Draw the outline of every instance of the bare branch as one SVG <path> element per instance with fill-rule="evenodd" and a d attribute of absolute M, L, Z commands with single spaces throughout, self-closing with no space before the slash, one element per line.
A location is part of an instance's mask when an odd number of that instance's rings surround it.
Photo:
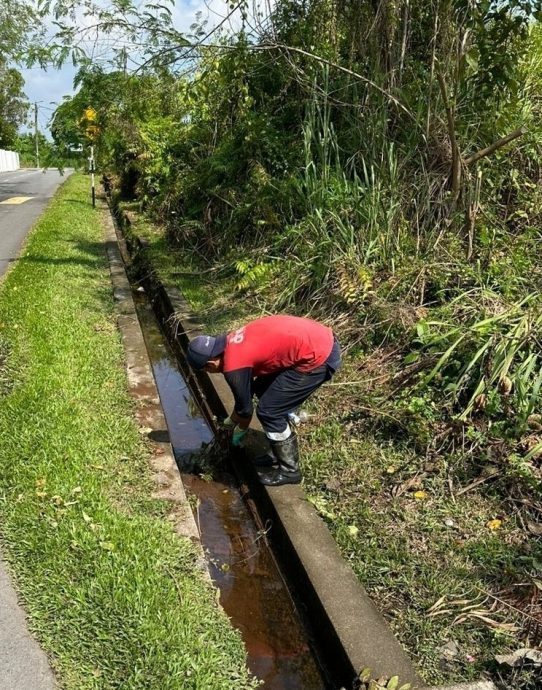
<path fill-rule="evenodd" d="M 278 43 L 257 45 L 249 44 L 245 46 L 245 50 L 258 51 L 269 51 L 280 50 L 289 53 L 294 53 L 303 55 L 318 62 L 329 66 L 339 71 L 347 74 L 367 84 L 383 95 L 401 110 L 407 114 L 417 125 L 418 121 L 410 110 L 393 95 L 378 85 L 373 81 L 362 75 L 325 58 L 300 48 Z M 168 61 L 168 63 L 176 62 L 187 57 L 195 48 L 221 50 L 236 50 L 236 45 L 220 44 L 207 44 L 199 42 L 194 44 L 187 43 L 183 45 L 173 46 L 166 48 L 162 53 L 170 52 L 184 48 L 189 51 L 180 56 L 177 56 Z M 152 60 L 149 60 L 139 67 L 137 71 L 138 72 Z"/>
<path fill-rule="evenodd" d="M 445 81 L 441 72 L 437 69 L 437 77 L 446 113 L 448 126 L 448 133 L 452 150 L 452 168 L 451 172 L 452 184 L 452 192 L 454 196 L 454 200 L 458 199 L 460 190 L 461 172 L 461 158 L 458 147 L 455 129 L 454 113 L 449 102 Z"/>
<path fill-rule="evenodd" d="M 492 153 L 510 142 L 526 133 L 526 131 L 523 127 L 515 130 L 506 136 L 502 138 L 485 148 L 480 150 L 468 158 L 463 161 L 466 166 L 476 162 L 482 158 L 492 154 Z"/>

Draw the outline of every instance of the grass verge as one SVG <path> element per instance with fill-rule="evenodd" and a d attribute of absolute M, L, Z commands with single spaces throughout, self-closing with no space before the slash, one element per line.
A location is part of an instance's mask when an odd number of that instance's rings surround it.
<path fill-rule="evenodd" d="M 178 538 L 163 517 L 168 506 L 149 498 L 151 491 L 146 448 L 138 433 L 127 391 L 122 349 L 115 325 L 111 285 L 104 250 L 100 215 L 87 204 L 87 180 L 76 174 L 64 184 L 40 220 L 16 266 L 0 288 L 0 514 L 2 548 L 28 612 L 32 629 L 51 658 L 62 687 L 76 689 L 121 688 L 155 690 L 250 688 L 255 684 L 246 670 L 243 642 L 215 602 L 215 593 L 196 566 L 196 551 L 189 541 Z"/>
<path fill-rule="evenodd" d="M 347 323 L 343 344 L 349 345 L 344 365 L 332 384 L 325 386 L 307 405 L 311 421 L 301 429 L 302 457 L 305 490 L 337 540 L 339 547 L 419 667 L 420 674 L 431 684 L 474 680 L 486 675 L 505 688 L 538 688 L 539 673 L 500 671 L 493 657 L 523 646 L 537 646 L 542 628 L 541 582 L 542 546 L 529 501 L 508 493 L 509 477 L 495 468 L 489 457 L 484 467 L 460 449 L 454 454 L 439 452 L 439 444 L 419 444 L 423 416 L 439 414 L 432 402 L 397 392 L 393 387 L 402 362 L 390 352 L 373 348 L 366 351 L 351 341 L 352 329 Z M 256 292 L 241 295 L 237 287 L 238 273 L 225 262 L 216 266 L 203 264 L 194 257 L 168 246 L 162 231 L 137 213 L 132 215 L 134 232 L 146 240 L 145 254 L 163 282 L 179 286 L 210 333 L 233 329 L 248 319 L 266 314 L 266 299 Z M 384 409 L 380 406 L 382 398 L 394 401 Z"/>

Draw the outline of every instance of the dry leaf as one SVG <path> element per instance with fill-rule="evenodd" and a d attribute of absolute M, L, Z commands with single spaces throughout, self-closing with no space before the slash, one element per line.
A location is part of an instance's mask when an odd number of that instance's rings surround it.
<path fill-rule="evenodd" d="M 437 610 L 427 614 L 429 618 L 430 617 L 434 617 L 440 615 L 450 614 L 453 613 L 453 609 L 441 609 Z"/>
<path fill-rule="evenodd" d="M 427 610 L 427 613 L 434 611 L 440 607 L 446 600 L 446 595 L 445 595 L 441 597 Z"/>
<path fill-rule="evenodd" d="M 510 623 L 503 623 L 490 618 L 487 616 L 472 612 L 470 612 L 466 617 L 472 617 L 481 620 L 493 628 L 509 632 L 514 632 L 518 631 L 518 627 L 514 624 Z"/>
<path fill-rule="evenodd" d="M 511 392 L 513 387 L 513 383 L 511 379 L 507 376 L 503 376 L 499 382 L 499 389 L 500 393 L 504 396 L 509 396 Z"/>
<path fill-rule="evenodd" d="M 502 520 L 498 519 L 492 519 L 486 523 L 486 526 L 491 530 L 496 530 L 502 527 Z"/>
<path fill-rule="evenodd" d="M 505 664 L 513 667 L 518 666 L 522 666 L 525 660 L 526 660 L 537 666 L 542 666 L 542 652 L 536 649 L 522 648 L 508 655 L 498 655 L 494 657 L 498 664 Z"/>
<path fill-rule="evenodd" d="M 529 532 L 537 536 L 541 536 L 542 534 L 542 524 L 529 520 L 526 520 L 526 525 Z"/>
<path fill-rule="evenodd" d="M 486 408 L 487 402 L 487 395 L 482 393 L 477 396 L 474 401 L 474 409 L 477 411 L 482 411 Z"/>
<path fill-rule="evenodd" d="M 392 496 L 396 498 L 402 495 L 404 492 L 422 488 L 423 484 L 423 478 L 426 476 L 424 472 L 422 475 L 418 474 L 410 478 L 404 482 L 400 484 L 395 485 L 391 490 Z"/>
<path fill-rule="evenodd" d="M 528 417 L 527 421 L 528 427 L 536 431 L 542 431 L 542 415 L 538 414 L 533 414 Z"/>

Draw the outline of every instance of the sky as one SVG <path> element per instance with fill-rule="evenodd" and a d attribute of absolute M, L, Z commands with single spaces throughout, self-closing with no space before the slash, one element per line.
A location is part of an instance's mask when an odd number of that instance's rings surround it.
<path fill-rule="evenodd" d="M 73 81 L 77 70 L 70 62 L 58 70 L 50 68 L 46 71 L 38 67 L 27 69 L 21 69 L 25 82 L 25 93 L 32 104 L 37 103 L 39 129 L 49 138 L 48 125 L 56 105 L 62 102 L 63 96 L 74 94 Z M 208 31 L 222 21 L 229 11 L 229 0 L 176 0 L 173 12 L 175 26 L 179 31 L 190 32 L 190 25 L 194 23 L 198 12 L 202 12 L 202 18 L 209 20 L 204 30 Z M 251 0 L 251 4 L 261 4 L 267 12 L 275 0 Z M 232 15 L 232 20 L 223 28 L 228 29 L 236 28 L 239 23 L 238 18 Z M 31 112 L 32 124 L 29 130 L 33 131 L 33 125 L 34 109 Z"/>

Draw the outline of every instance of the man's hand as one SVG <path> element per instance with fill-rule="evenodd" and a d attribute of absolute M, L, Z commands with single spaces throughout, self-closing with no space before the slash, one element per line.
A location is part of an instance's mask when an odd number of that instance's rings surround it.
<path fill-rule="evenodd" d="M 239 447 L 241 444 L 246 434 L 248 429 L 242 429 L 238 425 L 234 428 L 231 442 L 233 447 Z"/>
<path fill-rule="evenodd" d="M 234 418 L 236 416 L 235 412 L 220 423 L 220 427 L 225 431 L 232 433 L 231 442 L 233 447 L 239 447 L 247 432 L 249 420 L 242 420 L 244 428 Z"/>
<path fill-rule="evenodd" d="M 250 417 L 246 418 L 240 416 L 233 410 L 230 416 L 229 416 L 220 423 L 221 428 L 231 431 L 237 426 L 241 429 L 244 430 L 248 429 L 251 419 Z"/>

